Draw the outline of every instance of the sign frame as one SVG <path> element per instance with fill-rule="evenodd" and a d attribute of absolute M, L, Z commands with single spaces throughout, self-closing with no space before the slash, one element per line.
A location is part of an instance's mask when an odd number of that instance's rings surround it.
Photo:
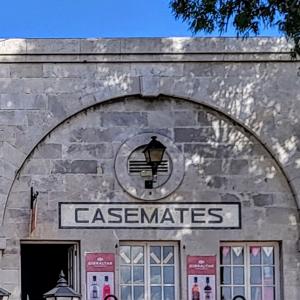
<path fill-rule="evenodd" d="M 62 225 L 62 206 L 65 205 L 113 205 L 125 205 L 129 207 L 132 206 L 149 206 L 158 207 L 158 208 L 162 205 L 174 205 L 174 203 L 166 202 L 147 202 L 149 201 L 141 203 L 141 202 L 85 202 L 59 202 L 58 205 L 59 221 L 58 228 L 61 229 L 143 229 L 147 229 L 154 230 L 152 229 L 167 230 L 187 229 L 200 230 L 221 230 L 240 229 L 242 228 L 241 211 L 241 202 L 176 202 L 175 205 L 208 205 L 206 206 L 213 205 L 211 206 L 219 205 L 221 206 L 232 205 L 236 206 L 238 215 L 238 219 L 237 226 L 207 226 L 203 227 L 199 226 L 162 226 L 164 225 L 156 226 L 100 226 L 99 225 L 93 226 L 78 226 Z"/>

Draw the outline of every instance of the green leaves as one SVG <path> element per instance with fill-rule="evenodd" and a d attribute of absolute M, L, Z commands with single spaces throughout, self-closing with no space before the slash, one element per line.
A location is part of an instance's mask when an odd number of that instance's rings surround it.
<path fill-rule="evenodd" d="M 293 52 L 294 57 L 300 54 L 300 0 L 170 0 L 170 6 L 176 18 L 181 19 L 189 25 L 190 30 L 194 33 L 201 31 L 208 33 L 218 30 L 221 34 L 227 31 L 229 23 L 236 29 L 237 36 L 248 37 L 250 34 L 259 35 L 261 28 L 277 27 L 279 31 L 283 33 L 288 39 L 292 39 L 295 44 Z"/>

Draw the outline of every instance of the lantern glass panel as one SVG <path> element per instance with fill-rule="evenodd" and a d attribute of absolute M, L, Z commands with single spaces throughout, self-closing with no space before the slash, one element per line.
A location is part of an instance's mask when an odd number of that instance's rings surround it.
<path fill-rule="evenodd" d="M 164 151 L 163 149 L 152 149 L 150 150 L 151 162 L 153 163 L 157 163 L 161 162 Z"/>
<path fill-rule="evenodd" d="M 148 150 L 144 152 L 144 155 L 147 163 L 149 164 L 151 161 L 150 155 L 150 151 Z"/>

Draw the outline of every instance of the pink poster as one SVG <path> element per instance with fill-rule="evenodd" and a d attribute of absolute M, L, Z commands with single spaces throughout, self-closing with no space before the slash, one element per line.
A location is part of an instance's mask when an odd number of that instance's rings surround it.
<path fill-rule="evenodd" d="M 115 263 L 115 259 L 114 254 L 110 253 L 85 253 L 86 264 L 87 296 L 87 300 L 103 300 L 109 295 L 114 295 L 114 279 Z"/>
<path fill-rule="evenodd" d="M 187 256 L 187 264 L 188 286 L 188 300 L 216 300 L 216 256 Z"/>

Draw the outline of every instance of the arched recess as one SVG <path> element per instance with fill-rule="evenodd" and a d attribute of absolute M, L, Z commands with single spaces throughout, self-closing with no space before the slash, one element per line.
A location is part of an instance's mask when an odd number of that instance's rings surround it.
<path fill-rule="evenodd" d="M 224 119 L 230 122 L 238 127 L 242 131 L 246 134 L 252 137 L 268 154 L 274 163 L 280 171 L 286 180 L 290 190 L 291 194 L 292 194 L 297 208 L 300 209 L 299 204 L 297 200 L 297 196 L 287 174 L 285 170 L 270 147 L 250 128 L 241 121 L 237 119 L 224 110 L 217 107 L 213 105 L 194 99 L 190 97 L 186 97 L 178 96 L 164 93 L 154 96 L 145 96 L 141 94 L 134 94 L 118 96 L 113 98 L 100 100 L 97 102 L 86 106 L 82 108 L 77 111 L 72 113 L 54 126 L 32 147 L 30 151 L 26 157 L 22 162 L 17 170 L 13 179 L 11 183 L 9 191 L 6 200 L 2 220 L 2 225 L 6 224 L 5 223 L 6 213 L 9 199 L 12 188 L 22 169 L 26 162 L 37 148 L 48 136 L 62 125 L 69 121 L 77 115 L 86 111 L 101 104 L 103 104 L 116 101 L 120 101 L 124 99 L 129 99 L 133 97 L 139 97 L 142 99 L 146 99 L 150 101 L 154 101 L 161 96 L 180 101 L 186 101 L 194 104 L 199 105 L 217 113 L 222 115 Z"/>

